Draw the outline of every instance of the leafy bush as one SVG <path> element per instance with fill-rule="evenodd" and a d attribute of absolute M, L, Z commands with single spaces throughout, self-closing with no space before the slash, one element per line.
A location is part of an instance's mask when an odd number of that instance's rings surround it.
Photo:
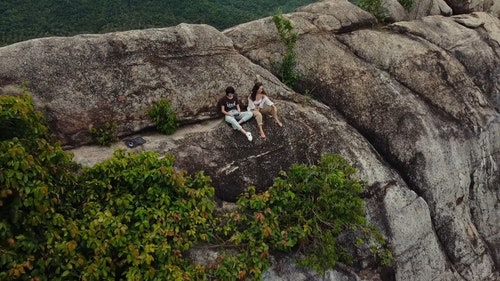
<path fill-rule="evenodd" d="M 379 22 L 383 22 L 385 20 L 386 16 L 381 10 L 382 6 L 382 0 L 359 0 L 357 4 L 359 7 L 375 16 L 378 20 Z"/>
<path fill-rule="evenodd" d="M 297 251 L 301 257 L 299 263 L 320 271 L 333 268 L 337 261 L 351 262 L 357 259 L 353 252 L 360 248 L 369 248 L 382 264 L 392 262 L 392 255 L 380 233 L 366 223 L 363 202 L 359 196 L 363 185 L 353 177 L 355 170 L 338 155 L 325 155 L 316 166 L 294 165 L 286 172 L 282 172 L 268 191 L 257 194 L 254 187 L 249 187 L 248 192 L 239 198 L 236 211 L 221 215 L 215 212 L 214 190 L 209 179 L 201 171 L 192 176 L 173 168 L 174 158 L 169 155 L 162 157 L 152 152 L 134 153 L 117 150 L 111 158 L 92 167 L 83 168 L 72 161 L 72 155 L 63 151 L 58 143 L 52 145 L 42 116 L 34 110 L 30 96 L 19 97 L 0 96 L 0 134 L 0 272 L 0 280 L 242 280 L 247 279 L 260 280 L 264 271 L 269 267 L 269 257 L 271 253 Z M 219 256 L 207 267 L 192 263 L 187 252 L 200 243 L 219 250 Z M 17 135 L 8 133 L 14 128 Z"/>
<path fill-rule="evenodd" d="M 412 8 L 414 3 L 413 0 L 398 0 L 398 1 L 408 12 Z"/>
<path fill-rule="evenodd" d="M 201 242 L 208 243 L 213 235 L 215 201 L 213 200 L 214 190 L 210 185 L 210 180 L 200 172 L 193 177 L 189 176 L 184 171 L 176 172 L 173 167 L 174 160 L 171 155 L 160 159 L 156 153 L 150 152 L 136 153 L 117 150 L 111 159 L 84 170 L 80 178 L 80 187 L 73 197 L 74 205 L 82 208 L 78 238 L 75 249 L 75 253 L 85 253 L 85 264 L 80 275 L 85 280 L 101 280 L 111 277 L 122 280 L 200 280 L 204 274 L 203 268 L 198 265 L 190 264 L 185 254 L 193 245 Z"/>
<path fill-rule="evenodd" d="M 28 140 L 30 138 L 48 137 L 48 128 L 43 124 L 44 122 L 42 115 L 34 110 L 31 97 L 26 93 L 19 97 L 0 95 L 0 141 L 10 140 L 16 137 L 20 139 Z"/>
<path fill-rule="evenodd" d="M 105 146 L 109 146 L 114 142 L 118 140 L 118 138 L 116 134 L 117 128 L 117 124 L 115 123 L 111 124 L 108 121 L 103 128 L 96 128 L 92 126 L 88 129 L 92 137 L 93 141 L 100 145 Z"/>
<path fill-rule="evenodd" d="M 172 109 L 171 102 L 165 99 L 163 99 L 154 104 L 154 106 L 150 109 L 149 109 L 147 113 L 156 125 L 157 130 L 160 132 L 167 135 L 171 134 L 175 131 L 179 124 L 178 123 L 176 114 L 174 110 Z"/>
<path fill-rule="evenodd" d="M 222 259 L 217 267 L 217 271 L 228 273 L 230 268 L 238 268 L 239 275 L 231 275 L 235 279 L 242 275 L 260 278 L 260 273 L 270 265 L 266 259 L 271 251 L 284 251 L 297 250 L 302 258 L 298 263 L 322 272 L 333 268 L 338 261 L 352 263 L 353 255 L 352 251 L 368 244 L 375 255 L 386 263 L 392 262 L 388 246 L 378 231 L 366 222 L 363 200 L 359 197 L 363 189 L 361 182 L 353 178 L 356 169 L 348 165 L 346 160 L 337 155 L 324 155 L 317 166 L 293 165 L 288 172 L 282 172 L 268 191 L 258 194 L 253 187 L 248 188 L 248 192 L 237 201 L 238 211 L 227 215 L 227 223 L 224 227 L 224 233 L 229 233 L 229 240 L 241 249 L 241 253 Z M 351 235 L 350 242 L 358 242 L 353 247 L 337 243 L 338 238 L 347 231 Z"/>
<path fill-rule="evenodd" d="M 162 158 L 153 153 L 129 154 L 119 151 L 108 161 L 83 170 L 72 160 L 72 155 L 63 151 L 59 144 L 51 145 L 47 135 L 48 130 L 43 124 L 43 117 L 34 110 L 30 96 L 20 97 L 0 96 L 0 117 L 2 121 L 0 149 L 0 280 L 124 280 L 203 280 L 203 269 L 198 265 L 190 264 L 184 254 L 193 244 L 210 241 L 213 231 L 212 214 L 215 203 L 212 199 L 214 192 L 209 179 L 200 172 L 193 177 L 173 170 L 173 158 L 169 156 Z M 9 125 L 15 126 L 19 136 L 8 137 Z"/>
<path fill-rule="evenodd" d="M 0 280 L 28 280 L 32 278 L 43 278 L 47 272 L 52 272 L 54 263 L 63 268 L 65 264 L 57 262 L 72 258 L 58 248 L 60 244 L 64 239 L 64 228 L 68 225 L 72 225 L 72 220 L 63 216 L 59 208 L 60 204 L 66 197 L 66 192 L 74 186 L 76 179 L 77 164 L 71 161 L 72 155 L 64 152 L 59 143 L 53 144 L 49 141 L 48 130 L 44 124 L 42 115 L 34 110 L 30 95 L 25 95 L 20 97 L 0 96 L 0 151 Z"/>

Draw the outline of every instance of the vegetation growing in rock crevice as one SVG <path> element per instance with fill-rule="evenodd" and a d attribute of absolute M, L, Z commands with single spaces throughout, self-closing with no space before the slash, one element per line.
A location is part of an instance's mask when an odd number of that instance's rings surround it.
<path fill-rule="evenodd" d="M 412 8 L 414 4 L 413 0 L 398 0 L 398 1 L 408 12 Z"/>
<path fill-rule="evenodd" d="M 387 16 L 382 10 L 382 0 L 349 0 L 364 10 L 370 13 L 376 17 L 379 22 L 383 22 L 386 20 Z M 413 0 L 398 0 L 399 3 L 404 7 L 406 11 L 410 11 L 413 5 Z"/>
<path fill-rule="evenodd" d="M 278 76 L 283 83 L 292 88 L 299 77 L 299 74 L 295 68 L 296 66 L 296 54 L 295 49 L 298 38 L 298 33 L 294 30 L 290 20 L 283 16 L 281 10 L 280 13 L 273 16 L 273 21 L 276 27 L 281 40 L 285 45 L 285 51 L 281 60 L 281 62 L 275 62 L 274 65 L 275 70 Z"/>
<path fill-rule="evenodd" d="M 176 130 L 179 125 L 176 112 L 172 107 L 171 102 L 165 99 L 161 99 L 153 105 L 153 107 L 148 110 L 147 113 L 154 123 L 158 131 L 162 133 L 167 135 L 172 134 Z"/>
<path fill-rule="evenodd" d="M 386 16 L 381 10 L 382 6 L 382 0 L 360 0 L 356 3 L 359 7 L 375 16 L 379 22 L 383 22 L 385 20 Z"/>
<path fill-rule="evenodd" d="M 91 167 L 83 168 L 72 161 L 72 155 L 62 150 L 59 144 L 51 142 L 42 116 L 34 110 L 29 94 L 21 97 L 0 96 L 0 216 L 0 280 L 232 280 L 252 278 L 258 280 L 269 265 L 269 255 L 277 251 L 300 253 L 302 264 L 321 271 L 333 268 L 337 261 L 349 262 L 357 257 L 337 239 L 340 233 L 355 233 L 353 244 L 357 247 L 367 244 L 382 263 L 391 262 L 390 254 L 382 236 L 365 222 L 363 202 L 359 197 L 363 184 L 353 177 L 354 170 L 340 156 L 324 156 L 316 166 L 295 165 L 275 179 L 274 185 L 267 191 L 259 194 L 251 187 L 238 201 L 236 211 L 221 215 L 215 212 L 214 189 L 210 184 L 210 179 L 201 172 L 192 175 L 173 169 L 174 158 L 168 155 L 161 157 L 154 152 L 133 153 L 117 150 L 112 158 Z M 188 257 L 188 251 L 198 244 L 221 245 L 218 258 L 207 266 L 193 263 Z M 15 133 L 7 134 L 15 128 Z"/>
<path fill-rule="evenodd" d="M 91 136 L 93 141 L 98 144 L 104 146 L 109 146 L 114 142 L 118 140 L 117 134 L 116 133 L 117 129 L 117 125 L 116 122 L 112 124 L 108 122 L 107 121 L 103 127 L 96 127 L 92 126 L 89 128 L 89 132 Z"/>

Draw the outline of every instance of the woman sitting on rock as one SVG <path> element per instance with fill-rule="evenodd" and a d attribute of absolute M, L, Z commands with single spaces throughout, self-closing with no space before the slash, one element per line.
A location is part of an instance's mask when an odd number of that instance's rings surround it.
<path fill-rule="evenodd" d="M 251 94 L 248 99 L 248 105 L 247 110 L 252 112 L 257 122 L 258 127 L 261 138 L 266 139 L 266 136 L 263 130 L 263 119 L 262 114 L 271 114 L 273 117 L 277 125 L 281 127 L 283 126 L 278 117 L 277 108 L 274 104 L 268 97 L 265 92 L 263 88 L 263 84 L 261 82 L 257 82 L 254 86 Z"/>

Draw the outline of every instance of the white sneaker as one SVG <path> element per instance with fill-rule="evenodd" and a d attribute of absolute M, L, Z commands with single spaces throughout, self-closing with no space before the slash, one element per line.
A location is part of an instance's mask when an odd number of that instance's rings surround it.
<path fill-rule="evenodd" d="M 251 141 L 253 140 L 253 138 L 250 132 L 247 132 L 246 135 L 248 140 Z"/>

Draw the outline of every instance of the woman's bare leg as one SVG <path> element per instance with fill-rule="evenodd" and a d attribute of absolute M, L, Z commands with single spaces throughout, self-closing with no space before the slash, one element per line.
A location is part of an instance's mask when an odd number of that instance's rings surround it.
<path fill-rule="evenodd" d="M 258 126 L 259 130 L 259 133 L 261 137 L 261 138 L 265 139 L 266 137 L 266 136 L 263 130 L 263 126 L 261 125 Z"/>
<path fill-rule="evenodd" d="M 258 110 L 254 110 L 253 113 L 255 118 L 257 122 L 258 127 L 261 138 L 265 139 L 266 137 L 266 136 L 263 130 L 263 120 L 262 113 Z"/>
<path fill-rule="evenodd" d="M 273 109 L 272 114 L 275 121 L 278 125 L 278 126 L 282 127 L 283 126 L 278 117 L 277 111 L 277 107 L 275 106 L 273 106 Z"/>

